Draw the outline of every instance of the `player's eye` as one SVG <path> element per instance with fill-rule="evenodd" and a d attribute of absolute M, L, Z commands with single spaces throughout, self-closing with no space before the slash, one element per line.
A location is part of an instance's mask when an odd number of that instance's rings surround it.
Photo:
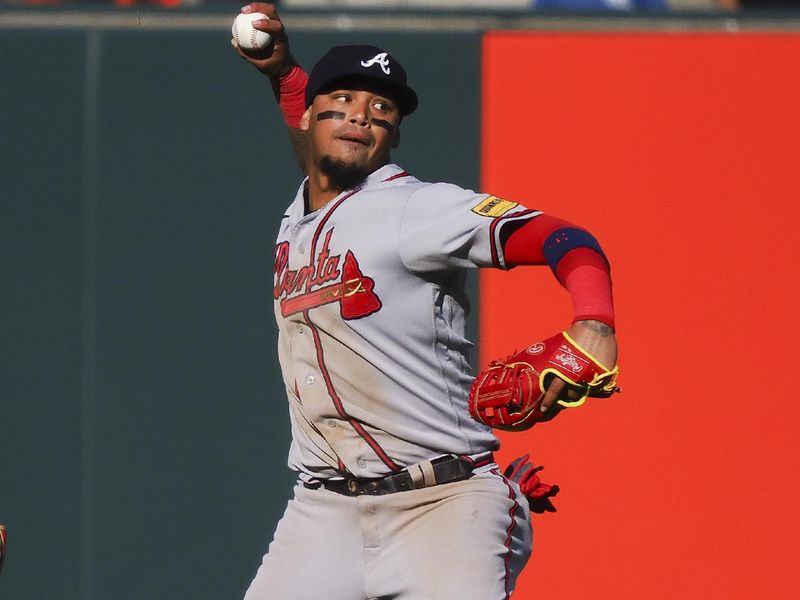
<path fill-rule="evenodd" d="M 384 100 L 376 100 L 372 105 L 378 110 L 384 112 L 390 111 L 392 108 L 391 104 Z"/>

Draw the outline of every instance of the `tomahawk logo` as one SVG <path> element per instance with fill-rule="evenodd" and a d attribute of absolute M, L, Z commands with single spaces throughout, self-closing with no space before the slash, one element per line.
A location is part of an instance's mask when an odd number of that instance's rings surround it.
<path fill-rule="evenodd" d="M 357 260 L 352 251 L 347 250 L 343 262 L 340 255 L 331 255 L 329 248 L 333 229 L 329 229 L 325 237 L 322 248 L 314 263 L 301 267 L 298 271 L 287 268 L 290 251 L 288 242 L 282 242 L 275 247 L 275 279 L 274 298 L 280 301 L 281 314 L 285 317 L 331 303 L 339 303 L 342 318 L 346 320 L 357 319 L 368 316 L 381 309 L 382 304 L 374 289 L 374 280 L 362 273 Z"/>
<path fill-rule="evenodd" d="M 364 67 L 369 67 L 375 64 L 379 65 L 385 74 L 390 74 L 389 61 L 386 51 L 378 54 L 374 57 L 370 59 L 365 61 L 361 61 L 361 65 Z"/>

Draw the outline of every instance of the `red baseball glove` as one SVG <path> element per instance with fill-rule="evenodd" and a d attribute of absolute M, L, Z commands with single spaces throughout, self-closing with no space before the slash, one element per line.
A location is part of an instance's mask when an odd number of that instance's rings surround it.
<path fill-rule="evenodd" d="M 546 484 L 540 481 L 537 473 L 542 470 L 543 466 L 535 466 L 528 461 L 530 455 L 526 454 L 512 461 L 506 469 L 504 475 L 518 484 L 523 494 L 527 497 L 531 511 L 535 513 L 556 512 L 556 509 L 551 500 L 560 490 L 558 485 Z"/>
<path fill-rule="evenodd" d="M 559 399 L 556 403 L 562 407 L 576 407 L 582 405 L 588 397 L 607 398 L 619 390 L 616 384 L 618 366 L 608 369 L 580 347 L 565 331 L 545 340 L 533 344 L 521 352 L 513 354 L 503 361 L 491 361 L 488 369 L 479 373 L 472 385 L 469 401 L 469 410 L 473 418 L 494 428 L 513 431 L 519 431 L 531 428 L 535 423 L 551 419 L 559 411 L 552 409 L 546 413 L 542 413 L 539 406 L 546 390 L 554 376 L 564 380 L 570 390 L 577 392 L 577 398 L 572 400 Z"/>

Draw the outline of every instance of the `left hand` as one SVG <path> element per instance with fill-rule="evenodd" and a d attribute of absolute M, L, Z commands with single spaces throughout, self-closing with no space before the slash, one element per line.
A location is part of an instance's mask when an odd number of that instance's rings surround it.
<path fill-rule="evenodd" d="M 616 338 L 613 329 L 604 323 L 594 320 L 587 320 L 583 321 L 577 321 L 565 332 L 584 350 L 593 357 L 604 367 L 608 370 L 612 369 L 616 366 L 618 350 Z M 555 376 L 548 387 L 541 403 L 541 411 L 546 413 L 559 398 L 574 402 L 580 395 L 577 391 L 571 390 L 569 384 Z"/>

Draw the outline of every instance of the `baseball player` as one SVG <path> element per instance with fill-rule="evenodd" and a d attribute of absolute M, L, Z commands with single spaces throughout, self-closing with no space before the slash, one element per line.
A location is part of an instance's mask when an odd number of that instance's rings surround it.
<path fill-rule="evenodd" d="M 245 596 L 246 600 L 297 599 L 497 600 L 508 598 L 532 550 L 530 501 L 549 497 L 558 490 L 540 483 L 528 461 L 516 461 L 506 478 L 492 458 L 499 442 L 489 426 L 470 415 L 468 404 L 473 379 L 466 355 L 472 345 L 464 333 L 467 299 L 463 288 L 465 269 L 480 267 L 508 268 L 522 264 L 549 265 L 573 298 L 576 319 L 565 333 L 601 364 L 617 364 L 609 267 L 597 241 L 585 230 L 512 201 L 442 183 L 424 183 L 390 160 L 390 150 L 398 145 L 401 120 L 416 111 L 418 100 L 400 63 L 386 50 L 370 46 L 339 46 L 328 51 L 307 75 L 292 57 L 284 28 L 273 5 L 254 2 L 241 10 L 270 16 L 254 25 L 274 36 L 272 46 L 256 54 L 238 53 L 270 79 L 288 127 L 297 158 L 306 175 L 282 219 L 274 255 L 274 310 L 279 329 L 279 355 L 293 432 L 288 462 L 299 478 L 267 552 Z M 556 376 L 537 399 L 536 412 L 554 414 L 578 391 Z"/>

